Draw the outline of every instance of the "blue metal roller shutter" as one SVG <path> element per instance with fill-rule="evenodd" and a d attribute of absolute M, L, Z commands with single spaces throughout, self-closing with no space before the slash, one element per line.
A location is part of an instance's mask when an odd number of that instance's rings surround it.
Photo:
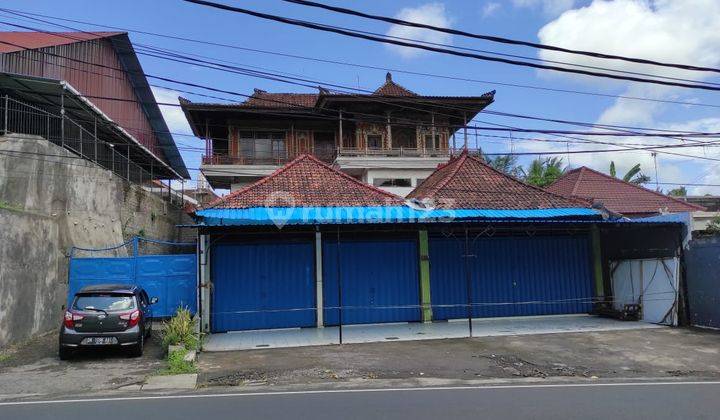
<path fill-rule="evenodd" d="M 240 330 L 315 326 L 316 321 L 315 306 L 314 251 L 312 242 L 306 240 L 300 242 L 264 242 L 218 245 L 211 250 L 211 273 L 213 281 L 213 293 L 211 315 L 213 332 Z"/>
<path fill-rule="evenodd" d="M 584 236 L 547 236 L 543 237 L 512 237 L 480 238 L 470 241 L 470 258 L 468 262 L 471 282 L 473 317 L 486 317 L 586 313 L 590 311 L 593 294 L 593 281 L 590 263 L 590 240 Z M 433 305 L 433 320 L 467 318 L 468 290 L 463 256 L 465 252 L 464 237 L 430 237 L 431 296 Z"/>
<path fill-rule="evenodd" d="M 380 239 L 376 240 L 341 240 L 340 249 L 340 270 L 342 281 L 343 324 L 356 324 L 413 321 L 419 321 L 421 317 L 419 291 L 418 257 L 417 244 L 414 239 Z M 337 261 L 338 251 L 337 242 L 323 240 L 323 285 L 325 312 L 325 325 L 338 325 L 338 302 Z"/>

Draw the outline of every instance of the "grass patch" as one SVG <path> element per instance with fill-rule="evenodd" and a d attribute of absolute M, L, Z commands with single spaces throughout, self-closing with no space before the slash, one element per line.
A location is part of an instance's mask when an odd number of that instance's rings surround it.
<path fill-rule="evenodd" d="M 0 353 L 0 363 L 5 362 L 11 359 L 13 357 L 9 354 L 5 353 Z"/>
<path fill-rule="evenodd" d="M 183 344 L 187 350 L 194 350 L 198 349 L 200 344 L 196 331 L 196 322 L 188 308 L 179 308 L 171 319 L 164 323 L 162 338 L 163 347 L 166 349 L 171 345 Z"/>
<path fill-rule="evenodd" d="M 181 350 L 172 352 L 168 357 L 168 366 L 157 374 L 164 375 L 169 375 L 188 374 L 197 373 L 197 368 L 193 361 L 185 361 L 184 358 L 188 351 L 186 348 Z"/>

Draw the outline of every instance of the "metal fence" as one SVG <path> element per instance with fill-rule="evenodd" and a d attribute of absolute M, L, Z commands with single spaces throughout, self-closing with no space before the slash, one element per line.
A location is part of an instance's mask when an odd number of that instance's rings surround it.
<path fill-rule="evenodd" d="M 99 249 L 71 248 L 70 253 L 68 280 L 68 306 L 76 293 L 85 286 L 110 283 L 134 284 L 142 286 L 151 297 L 158 297 L 159 301 L 153 308 L 153 316 L 157 318 L 171 317 L 178 308 L 187 308 L 194 314 L 197 307 L 197 260 L 195 252 L 196 244 L 168 242 L 139 237 L 135 237 L 129 241 L 113 247 Z"/>
<path fill-rule="evenodd" d="M 150 172 L 133 161 L 129 158 L 131 144 L 115 144 L 99 138 L 97 130 L 98 126 L 97 119 L 84 125 L 66 116 L 62 108 L 59 115 L 5 95 L 0 100 L 3 134 L 11 133 L 40 136 L 57 145 L 66 149 L 83 158 L 111 171 L 120 177 L 133 183 L 142 184 L 153 179 L 152 166 Z"/>

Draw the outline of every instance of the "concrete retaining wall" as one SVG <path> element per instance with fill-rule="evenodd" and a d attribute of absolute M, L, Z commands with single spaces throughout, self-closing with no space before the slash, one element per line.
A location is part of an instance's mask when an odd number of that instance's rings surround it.
<path fill-rule="evenodd" d="M 173 241 L 181 240 L 181 231 L 175 225 L 191 223 L 191 219 L 178 208 L 139 186 L 127 182 L 108 171 L 38 137 L 8 135 L 0 137 L 0 250 L 0 346 L 26 339 L 36 334 L 59 328 L 66 291 L 68 262 L 67 253 L 71 247 L 96 248 L 114 246 L 138 234 L 151 238 Z M 128 250 L 120 248 L 115 255 L 126 255 Z"/>

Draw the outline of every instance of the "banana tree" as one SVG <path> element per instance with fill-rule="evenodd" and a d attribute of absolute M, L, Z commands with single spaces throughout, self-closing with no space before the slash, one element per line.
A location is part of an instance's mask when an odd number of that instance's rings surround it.
<path fill-rule="evenodd" d="M 650 182 L 651 178 L 641 172 L 641 165 L 638 163 L 628 170 L 628 172 L 621 178 L 626 182 L 638 185 L 642 185 L 646 183 Z M 613 160 L 610 164 L 610 175 L 617 178 L 617 174 L 615 165 Z"/>

